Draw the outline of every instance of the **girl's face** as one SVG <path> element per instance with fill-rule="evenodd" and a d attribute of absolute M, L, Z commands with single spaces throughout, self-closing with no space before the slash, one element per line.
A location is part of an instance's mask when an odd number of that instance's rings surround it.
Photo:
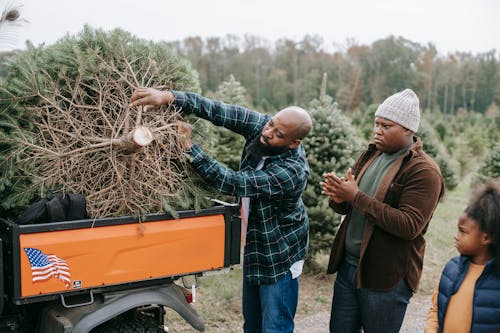
<path fill-rule="evenodd" d="M 461 255 L 476 256 L 482 255 L 488 251 L 489 239 L 487 233 L 481 231 L 477 222 L 469 217 L 464 211 L 459 218 L 458 223 L 458 230 L 454 237 L 455 241 L 455 246 Z"/>

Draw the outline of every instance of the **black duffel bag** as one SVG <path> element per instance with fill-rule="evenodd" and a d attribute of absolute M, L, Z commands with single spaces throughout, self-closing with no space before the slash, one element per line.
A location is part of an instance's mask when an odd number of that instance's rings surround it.
<path fill-rule="evenodd" d="M 86 207 L 86 199 L 82 194 L 68 193 L 53 193 L 49 191 L 46 197 L 32 204 L 20 215 L 16 221 L 17 224 L 34 224 L 54 222 L 76 220 L 84 219 L 88 218 Z"/>

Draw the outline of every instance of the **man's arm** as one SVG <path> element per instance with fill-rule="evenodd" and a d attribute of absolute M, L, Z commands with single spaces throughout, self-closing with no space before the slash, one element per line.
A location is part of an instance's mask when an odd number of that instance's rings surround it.
<path fill-rule="evenodd" d="M 332 199 L 330 197 L 329 202 L 329 207 L 333 209 L 334 212 L 340 215 L 347 215 L 347 214 L 351 208 L 351 205 L 345 202 L 339 203 L 337 203 Z"/>
<path fill-rule="evenodd" d="M 411 240 L 418 236 L 426 227 L 438 203 L 441 196 L 443 183 L 442 177 L 437 170 L 430 168 L 424 168 L 407 176 L 407 183 L 401 185 L 398 207 L 395 208 L 370 196 L 360 191 L 358 191 L 352 205 L 364 214 L 380 228 L 400 238 Z"/>
<path fill-rule="evenodd" d="M 178 107 L 182 108 L 182 112 L 193 113 L 197 116 L 210 121 L 215 125 L 222 126 L 247 137 L 253 134 L 262 127 L 269 117 L 254 111 L 239 106 L 227 104 L 222 102 L 209 99 L 195 93 L 170 90 L 163 91 L 152 88 L 141 87 L 136 89 L 132 95 L 129 107 L 143 106 L 145 111 L 173 103 Z"/>
<path fill-rule="evenodd" d="M 283 197 L 303 190 L 306 183 L 308 174 L 303 165 L 298 161 L 287 161 L 280 164 L 275 164 L 262 170 L 236 171 L 225 167 L 216 161 L 207 156 L 199 146 L 192 144 L 190 152 L 192 157 L 191 164 L 200 176 L 222 193 L 239 197 L 254 197 L 275 198 L 278 200 Z"/>
<path fill-rule="evenodd" d="M 210 121 L 217 126 L 222 126 L 246 137 L 250 136 L 260 129 L 269 117 L 252 110 L 240 106 L 228 104 L 222 102 L 209 99 L 195 93 L 187 92 L 171 91 L 175 98 L 175 106 L 182 108 L 183 112 L 192 112 L 197 116 Z"/>

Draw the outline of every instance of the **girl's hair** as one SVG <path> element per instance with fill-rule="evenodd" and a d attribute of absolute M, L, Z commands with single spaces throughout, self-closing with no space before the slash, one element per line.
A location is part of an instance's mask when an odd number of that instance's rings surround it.
<path fill-rule="evenodd" d="M 486 233 L 491 237 L 492 241 L 490 249 L 492 254 L 495 258 L 494 263 L 496 273 L 500 276 L 500 182 L 497 180 L 488 180 L 474 192 L 472 200 L 465 210 L 467 215 L 478 223 L 481 231 Z"/>

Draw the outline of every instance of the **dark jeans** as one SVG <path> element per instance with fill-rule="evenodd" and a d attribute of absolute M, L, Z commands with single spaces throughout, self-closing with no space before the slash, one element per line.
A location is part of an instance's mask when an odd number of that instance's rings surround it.
<path fill-rule="evenodd" d="M 284 277 L 274 284 L 266 285 L 250 285 L 243 280 L 243 297 L 242 302 L 244 321 L 244 333 L 293 333 L 294 327 L 294 318 L 298 300 L 299 282 L 299 278 L 292 279 L 290 271 Z"/>
<path fill-rule="evenodd" d="M 413 293 L 403 278 L 393 289 L 386 291 L 376 291 L 363 288 L 357 288 L 357 268 L 344 261 L 340 266 L 334 285 L 334 292 L 331 317 L 330 318 L 330 333 L 359 333 L 362 327 L 365 333 L 395 333 L 399 332 L 401 326 L 404 318 L 407 306 Z"/>

